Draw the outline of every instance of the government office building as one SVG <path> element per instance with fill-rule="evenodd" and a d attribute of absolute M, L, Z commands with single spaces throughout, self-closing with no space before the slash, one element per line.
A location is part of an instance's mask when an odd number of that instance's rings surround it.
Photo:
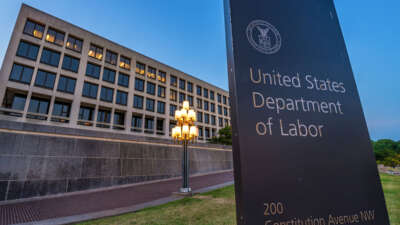
<path fill-rule="evenodd" d="M 197 112 L 200 141 L 205 141 L 216 135 L 218 130 L 230 124 L 228 92 L 224 90 L 143 55 L 48 14 L 23 4 L 19 13 L 0 72 L 0 119 L 64 127 L 117 132 L 168 139 L 174 123 L 174 113 L 184 100 L 188 100 L 190 104 Z"/>

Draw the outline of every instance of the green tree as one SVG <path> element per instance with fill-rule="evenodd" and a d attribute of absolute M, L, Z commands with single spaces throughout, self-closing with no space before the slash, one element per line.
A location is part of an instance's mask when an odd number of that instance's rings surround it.
<path fill-rule="evenodd" d="M 400 166 L 400 154 L 398 154 L 392 157 L 388 157 L 384 159 L 382 163 L 387 166 L 394 167 L 392 168 L 399 166 Z"/>
<path fill-rule="evenodd" d="M 230 126 L 226 126 L 225 128 L 220 129 L 217 136 L 212 138 L 210 141 L 212 143 L 217 144 L 232 145 L 232 131 Z"/>
<path fill-rule="evenodd" d="M 390 139 L 382 139 L 375 142 L 373 142 L 374 151 L 390 150 L 394 151 L 398 154 L 400 154 L 400 149 L 399 142 L 396 142 Z"/>
<path fill-rule="evenodd" d="M 392 140 L 388 139 L 383 139 L 376 141 L 377 142 L 372 141 L 375 157 L 378 162 L 382 162 L 382 161 L 386 160 L 386 158 L 394 157 L 395 155 L 400 154 L 400 150 L 398 147 L 398 143 Z"/>

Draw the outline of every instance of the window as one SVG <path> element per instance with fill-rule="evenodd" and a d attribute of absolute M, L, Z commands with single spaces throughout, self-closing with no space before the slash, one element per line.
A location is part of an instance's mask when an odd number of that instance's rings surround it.
<path fill-rule="evenodd" d="M 216 118 L 213 114 L 211 117 L 211 123 L 212 125 L 216 125 Z"/>
<path fill-rule="evenodd" d="M 125 121 L 124 122 L 125 118 L 125 113 L 123 112 L 114 112 L 114 117 L 113 124 L 115 125 L 119 125 L 119 127 L 112 127 L 115 129 L 123 129 L 121 130 L 125 129 L 123 128 Z"/>
<path fill-rule="evenodd" d="M 210 99 L 213 100 L 214 100 L 215 94 L 214 96 L 214 91 L 211 91 L 210 89 Z"/>
<path fill-rule="evenodd" d="M 116 65 L 117 63 L 118 54 L 108 50 L 107 49 L 106 54 L 105 62 L 108 63 L 112 65 Z"/>
<path fill-rule="evenodd" d="M 103 73 L 103 81 L 106 81 L 110 83 L 114 83 L 115 82 L 115 78 L 116 72 L 115 70 L 107 69 L 109 68 L 104 68 Z"/>
<path fill-rule="evenodd" d="M 171 101 L 175 101 L 176 103 L 177 99 L 177 91 L 173 90 L 170 90 L 170 99 Z"/>
<path fill-rule="evenodd" d="M 62 102 L 58 101 L 55 101 L 54 103 L 52 115 L 60 117 L 69 117 L 70 113 L 71 104 L 69 103 Z"/>
<path fill-rule="evenodd" d="M 95 58 L 101 61 L 103 56 L 103 48 L 95 45 L 93 44 L 91 44 L 90 47 L 88 54 L 90 57 Z"/>
<path fill-rule="evenodd" d="M 102 86 L 100 95 L 100 99 L 107 102 L 113 102 L 113 93 L 114 89 Z"/>
<path fill-rule="evenodd" d="M 57 45 L 59 46 L 63 46 L 64 42 L 65 33 L 51 28 L 48 28 L 46 36 L 46 41 Z"/>
<path fill-rule="evenodd" d="M 172 75 L 170 77 L 170 85 L 174 87 L 177 87 L 177 77 Z"/>
<path fill-rule="evenodd" d="M 179 103 L 182 103 L 185 99 L 185 94 L 183 93 L 179 93 Z"/>
<path fill-rule="evenodd" d="M 99 79 L 100 75 L 100 73 L 101 67 L 98 65 L 93 64 L 88 62 L 87 64 L 86 73 L 87 76 L 92 77 L 98 79 Z"/>
<path fill-rule="evenodd" d="M 144 75 L 145 73 L 145 64 L 143 64 L 138 62 L 136 63 L 136 67 L 135 71 L 137 74 Z"/>
<path fill-rule="evenodd" d="M 49 104 L 49 100 L 36 97 L 32 97 L 30 101 L 29 108 L 28 107 L 28 112 L 43 114 L 47 114 L 48 112 Z"/>
<path fill-rule="evenodd" d="M 162 119 L 157 119 L 156 124 L 156 129 L 158 132 L 162 132 L 160 133 L 161 135 L 164 130 L 164 120 Z"/>
<path fill-rule="evenodd" d="M 175 105 L 170 104 L 170 116 L 175 116 L 175 111 L 177 110 L 177 106 Z"/>
<path fill-rule="evenodd" d="M 144 98 L 142 96 L 134 95 L 134 98 L 133 107 L 139 109 L 143 109 L 143 104 Z"/>
<path fill-rule="evenodd" d="M 126 92 L 120 91 L 118 89 L 116 97 L 116 104 L 125 105 L 127 105 L 127 98 L 128 94 Z"/>
<path fill-rule="evenodd" d="M 205 128 L 205 137 L 208 138 L 210 137 L 210 133 L 209 128 Z"/>
<path fill-rule="evenodd" d="M 148 67 L 147 76 L 152 79 L 156 79 L 156 69 L 152 67 Z"/>
<path fill-rule="evenodd" d="M 225 119 L 225 127 L 228 126 L 229 126 L 229 122 L 228 119 Z"/>
<path fill-rule="evenodd" d="M 185 90 L 186 83 L 185 80 L 179 79 L 179 87 L 181 90 Z"/>
<path fill-rule="evenodd" d="M 222 115 L 222 106 L 219 105 L 218 108 L 218 114 Z"/>
<path fill-rule="evenodd" d="M 97 122 L 104 123 L 110 123 L 111 119 L 111 111 L 109 110 L 103 109 L 99 109 L 98 112 L 97 118 Z"/>
<path fill-rule="evenodd" d="M 163 83 L 167 82 L 166 81 L 166 73 L 162 71 L 159 71 L 158 74 L 157 79 Z"/>
<path fill-rule="evenodd" d="M 21 40 L 21 41 L 18 47 L 17 54 L 15 55 L 36 61 L 38 53 L 39 49 L 39 46 L 34 44 L 29 43 L 25 41 Z"/>
<path fill-rule="evenodd" d="M 208 89 L 204 88 L 203 96 L 206 98 L 208 98 Z"/>
<path fill-rule="evenodd" d="M 118 85 L 126 87 L 129 87 L 129 75 L 119 72 L 118 81 Z"/>
<path fill-rule="evenodd" d="M 34 37 L 40 39 L 42 39 L 45 27 L 46 26 L 37 23 L 30 20 L 27 20 L 26 24 L 25 25 L 23 33 Z"/>
<path fill-rule="evenodd" d="M 135 78 L 135 90 L 140 91 L 142 91 L 143 93 L 144 89 L 144 80 L 137 78 Z"/>
<path fill-rule="evenodd" d="M 128 58 L 121 55 L 120 58 L 120 66 L 119 64 L 120 68 L 122 68 L 128 70 L 130 70 L 131 66 L 131 60 Z"/>
<path fill-rule="evenodd" d="M 17 64 L 14 64 L 12 68 L 9 80 L 13 81 L 22 82 L 20 83 L 30 84 L 32 78 L 33 72 L 33 68 L 31 67 L 21 65 Z"/>
<path fill-rule="evenodd" d="M 86 82 L 85 82 L 83 87 L 82 96 L 96 99 L 97 98 L 98 86 L 98 85 Z"/>
<path fill-rule="evenodd" d="M 221 128 L 223 125 L 223 119 L 222 118 L 218 118 L 218 124 Z"/>
<path fill-rule="evenodd" d="M 6 95 L 4 99 L 4 103 L 3 103 L 6 108 L 12 109 L 20 111 L 23 111 L 26 103 L 26 94 L 13 93 L 12 91 L 8 90 L 7 89 Z M 22 117 L 22 114 L 21 115 Z"/>
<path fill-rule="evenodd" d="M 191 93 L 193 92 L 193 83 L 189 82 L 187 82 L 187 91 Z"/>
<path fill-rule="evenodd" d="M 133 115 L 132 118 L 131 126 L 135 128 L 142 128 L 142 117 L 140 116 Z"/>
<path fill-rule="evenodd" d="M 208 111 L 209 109 L 209 102 L 208 101 L 204 101 L 204 110 Z"/>
<path fill-rule="evenodd" d="M 148 94 L 155 95 L 155 84 L 150 82 L 147 82 L 147 92 Z"/>
<path fill-rule="evenodd" d="M 154 107 L 155 101 L 152 99 L 146 98 L 146 110 L 149 111 L 154 112 Z"/>
<path fill-rule="evenodd" d="M 75 89 L 76 79 L 71 78 L 64 76 L 60 76 L 60 78 L 58 82 L 58 86 L 57 90 L 63 92 L 65 92 L 73 94 Z"/>
<path fill-rule="evenodd" d="M 227 99 L 226 96 L 223 96 L 223 104 L 226 104 L 227 103 Z"/>
<path fill-rule="evenodd" d="M 197 108 L 202 109 L 202 100 L 198 98 L 196 98 L 197 100 Z"/>
<path fill-rule="evenodd" d="M 35 84 L 35 86 L 51 89 L 53 89 L 56 76 L 56 74 L 49 72 L 44 71 L 42 70 L 38 70 L 36 77 Z"/>
<path fill-rule="evenodd" d="M 92 121 L 93 120 L 94 108 L 90 107 L 81 106 L 79 112 L 79 120 L 90 121 Z"/>
<path fill-rule="evenodd" d="M 198 131 L 199 129 L 199 137 L 203 137 L 203 128 L 201 127 L 199 127 Z"/>
<path fill-rule="evenodd" d="M 215 104 L 214 103 L 210 103 L 210 111 L 214 113 L 215 111 Z"/>
<path fill-rule="evenodd" d="M 43 49 L 40 62 L 51 66 L 58 67 L 60 59 L 60 53 L 49 49 L 44 48 L 46 49 Z"/>
<path fill-rule="evenodd" d="M 202 112 L 197 112 L 197 118 L 198 122 L 203 122 L 203 116 Z"/>
<path fill-rule="evenodd" d="M 193 96 L 188 95 L 187 98 L 188 102 L 189 100 L 189 105 L 192 106 L 194 105 L 193 100 Z"/>
<path fill-rule="evenodd" d="M 228 116 L 228 113 L 227 108 L 224 107 L 224 116 Z"/>
<path fill-rule="evenodd" d="M 196 91 L 197 95 L 201 96 L 202 94 L 202 87 L 198 86 L 196 86 L 197 93 Z"/>
<path fill-rule="evenodd" d="M 166 98 L 165 97 L 165 89 L 166 91 L 165 87 L 159 85 L 158 88 L 158 97 Z"/>
<path fill-rule="evenodd" d="M 149 130 L 153 130 L 154 128 L 154 119 L 152 118 L 146 118 L 145 121 L 145 129 Z"/>
<path fill-rule="evenodd" d="M 221 103 L 221 96 L 222 98 L 221 94 L 217 94 L 217 99 L 218 103 Z"/>
<path fill-rule="evenodd" d="M 83 42 L 82 40 L 69 35 L 67 40 L 66 47 L 66 48 L 80 53 L 82 49 Z"/>
<path fill-rule="evenodd" d="M 80 59 L 71 56 L 65 55 L 64 56 L 62 67 L 62 69 L 70 71 L 77 73 L 79 68 L 80 60 Z"/>
<path fill-rule="evenodd" d="M 208 124 L 209 122 L 209 114 L 206 114 L 205 112 L 204 117 L 204 123 Z"/>
<path fill-rule="evenodd" d="M 160 101 L 158 101 L 157 104 L 157 112 L 161 114 L 165 114 L 165 103 Z"/>

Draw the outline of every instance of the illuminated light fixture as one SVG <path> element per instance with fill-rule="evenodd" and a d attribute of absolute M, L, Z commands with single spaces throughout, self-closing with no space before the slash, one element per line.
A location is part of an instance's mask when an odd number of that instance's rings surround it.
<path fill-rule="evenodd" d="M 43 33 L 35 29 L 33 32 L 34 37 L 41 38 L 42 38 L 43 34 Z"/>
<path fill-rule="evenodd" d="M 94 57 L 94 53 L 93 50 L 89 50 L 88 55 Z"/>
<path fill-rule="evenodd" d="M 189 186 L 189 153 L 187 148 L 190 141 L 194 142 L 198 136 L 198 129 L 195 124 L 196 120 L 196 113 L 192 108 L 191 110 L 188 101 L 183 101 L 181 110 L 175 110 L 175 118 L 177 125 L 171 129 L 171 135 L 174 140 L 182 143 L 183 145 L 182 175 L 183 179 L 183 183 L 180 192 L 187 194 L 191 193 L 191 189 Z"/>

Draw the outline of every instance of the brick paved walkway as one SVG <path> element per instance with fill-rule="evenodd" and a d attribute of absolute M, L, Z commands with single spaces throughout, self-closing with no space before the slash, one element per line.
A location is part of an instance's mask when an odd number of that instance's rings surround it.
<path fill-rule="evenodd" d="M 10 204 L 0 206 L 0 225 L 38 221 L 84 214 L 138 205 L 171 196 L 172 193 L 177 191 L 181 185 L 181 178 L 152 183 L 148 183 L 126 187 L 121 187 L 93 192 L 76 194 L 67 196 L 63 196 Z M 196 176 L 190 178 L 190 185 L 194 191 L 211 186 L 233 181 L 233 175 L 232 171 L 225 171 L 225 172 Z"/>

